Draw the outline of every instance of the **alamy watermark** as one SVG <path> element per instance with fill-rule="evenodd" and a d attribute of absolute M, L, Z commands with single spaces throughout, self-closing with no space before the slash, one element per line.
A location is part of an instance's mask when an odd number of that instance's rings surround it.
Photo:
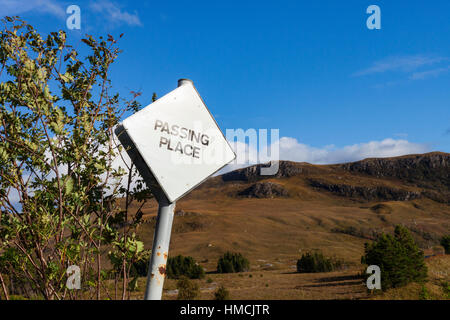
<path fill-rule="evenodd" d="M 76 265 L 72 265 L 67 268 L 66 273 L 68 277 L 68 278 L 66 282 L 66 287 L 70 290 L 77 290 L 81 289 L 81 272 L 80 268 Z"/>
<path fill-rule="evenodd" d="M 366 272 L 367 274 L 371 274 L 367 279 L 366 284 L 368 289 L 371 290 L 375 289 L 380 290 L 381 288 L 381 271 L 379 266 L 375 265 L 371 265 L 367 268 Z"/>
<path fill-rule="evenodd" d="M 227 144 L 222 143 L 223 139 L 220 132 L 214 127 L 204 129 L 201 121 L 194 122 L 193 126 L 188 128 L 158 120 L 156 120 L 152 129 L 158 133 L 156 136 L 158 148 L 162 150 L 170 151 L 170 155 L 168 159 L 172 165 L 219 165 L 228 162 L 230 158 L 230 152 Z M 260 169 L 260 175 L 268 176 L 277 174 L 279 167 L 280 154 L 279 133 L 279 129 L 270 129 L 270 135 L 268 129 L 258 129 L 250 128 L 245 130 L 241 128 L 234 129 L 226 129 L 225 138 L 237 156 L 230 164 L 233 168 L 238 168 L 256 164 L 264 164 Z M 155 143 L 149 140 L 148 146 L 149 148 Z"/>
<path fill-rule="evenodd" d="M 371 5 L 367 8 L 366 13 L 370 15 L 366 21 L 366 25 L 369 30 L 375 30 L 373 29 L 380 30 L 381 28 L 381 10 L 379 6 L 375 5 Z"/>
<path fill-rule="evenodd" d="M 261 166 L 260 175 L 267 176 L 278 174 L 280 156 L 279 133 L 279 129 L 270 129 L 270 139 L 271 143 L 269 143 L 268 129 L 260 129 L 258 130 L 251 128 L 245 131 L 242 129 L 226 129 L 226 139 L 233 145 L 236 152 L 236 158 L 233 164 L 236 165 L 255 164 L 260 163 L 271 163 L 268 167 Z M 245 150 L 241 149 L 245 146 Z"/>
<path fill-rule="evenodd" d="M 81 28 L 81 10 L 79 6 L 77 5 L 71 5 L 67 7 L 66 12 L 69 16 L 66 20 L 66 25 L 69 30 L 80 30 Z"/>

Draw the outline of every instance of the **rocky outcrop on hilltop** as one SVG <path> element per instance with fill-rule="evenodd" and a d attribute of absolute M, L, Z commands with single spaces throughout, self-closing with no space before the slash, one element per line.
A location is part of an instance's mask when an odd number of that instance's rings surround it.
<path fill-rule="evenodd" d="M 328 191 L 337 195 L 349 198 L 360 199 L 367 201 L 404 201 L 413 200 L 421 197 L 421 193 L 385 186 L 359 186 L 344 184 L 336 184 L 318 180 L 310 179 L 310 184 L 312 187 Z"/>
<path fill-rule="evenodd" d="M 267 198 L 284 197 L 288 196 L 288 192 L 284 188 L 284 187 L 278 184 L 270 182 L 257 182 L 244 190 L 238 193 L 238 196 L 252 198 Z"/>
<path fill-rule="evenodd" d="M 298 176 L 307 181 L 310 186 L 319 190 L 327 191 L 340 196 L 365 201 L 405 201 L 425 197 L 441 203 L 450 203 L 450 154 L 439 152 L 390 158 L 372 158 L 350 163 L 318 166 L 305 163 L 299 163 L 288 161 L 278 161 L 278 172 L 273 176 L 261 175 L 261 169 L 269 166 L 260 164 L 237 170 L 221 175 L 222 182 L 242 182 L 246 184 L 254 183 L 250 187 L 233 195 L 261 198 L 279 196 L 278 190 L 269 184 L 265 185 L 261 182 L 266 179 L 287 178 Z"/>
<path fill-rule="evenodd" d="M 437 152 L 415 155 L 392 158 L 373 158 L 355 162 L 338 165 L 337 166 L 345 170 L 356 173 L 360 173 L 381 178 L 396 178 L 423 188 L 438 189 L 442 188 L 450 189 L 450 154 Z"/>
<path fill-rule="evenodd" d="M 274 175 L 261 175 L 261 168 L 270 167 L 270 164 L 260 164 L 233 171 L 222 175 L 222 181 L 234 181 L 253 182 L 264 179 L 271 178 L 285 178 L 294 176 L 302 173 L 306 170 L 298 163 L 287 161 L 278 161 L 278 172 Z"/>

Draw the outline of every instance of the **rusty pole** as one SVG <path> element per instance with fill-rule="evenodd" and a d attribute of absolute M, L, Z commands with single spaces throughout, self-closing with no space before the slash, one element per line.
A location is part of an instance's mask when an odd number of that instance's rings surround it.
<path fill-rule="evenodd" d="M 146 289 L 144 300 L 161 300 L 164 282 L 166 274 L 166 268 L 174 214 L 175 202 L 171 203 L 164 194 L 162 191 L 158 194 L 154 194 L 159 206 L 151 256 L 149 267 Z M 187 84 L 192 84 L 192 81 L 188 79 L 180 79 L 178 82 L 178 87 Z"/>
<path fill-rule="evenodd" d="M 148 276 L 145 296 L 144 300 L 161 300 L 164 282 L 166 274 L 166 267 L 168 255 L 174 213 L 175 203 L 170 203 L 165 196 L 161 196 L 158 200 L 159 207 L 152 250 L 152 255 L 150 260 Z"/>

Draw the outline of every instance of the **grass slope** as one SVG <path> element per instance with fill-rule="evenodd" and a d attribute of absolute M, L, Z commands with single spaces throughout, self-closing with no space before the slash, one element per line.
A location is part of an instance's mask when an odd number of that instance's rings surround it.
<path fill-rule="evenodd" d="M 175 216 L 170 252 L 172 256 L 179 254 L 193 256 L 209 272 L 214 272 L 219 255 L 227 251 L 240 252 L 250 260 L 252 269 L 247 275 L 212 275 L 214 282 L 228 284 L 232 297 L 246 299 L 278 298 L 282 299 L 363 298 L 366 293 L 353 277 L 361 270 L 360 260 L 365 242 L 370 241 L 379 233 L 392 231 L 396 224 L 404 224 L 409 228 L 419 245 L 426 250 L 438 244 L 439 238 L 450 231 L 450 207 L 445 200 L 448 190 L 447 181 L 450 171 L 449 154 L 433 153 L 428 155 L 384 159 L 380 162 L 370 159 L 353 166 L 339 165 L 320 166 L 301 163 L 283 162 L 278 176 L 263 179 L 257 176 L 243 177 L 242 171 L 234 176 L 214 177 L 177 203 L 176 211 L 183 210 L 184 214 Z M 329 275 L 304 275 L 292 274 L 293 268 L 301 253 L 313 249 L 319 249 L 329 256 L 334 256 L 347 262 L 347 270 Z M 288 196 L 268 198 L 243 197 L 238 194 L 254 185 L 255 181 L 271 182 L 287 191 Z M 151 201 L 144 209 L 144 217 L 147 221 L 139 230 L 139 234 L 144 241 L 146 248 L 151 248 L 157 204 Z M 400 168 L 396 176 L 395 165 L 407 163 L 413 171 L 415 163 L 419 163 L 417 176 L 411 173 L 403 179 L 404 169 Z M 404 197 L 397 190 L 419 195 L 413 200 L 394 201 L 390 197 Z M 423 175 L 427 165 L 432 168 L 437 166 L 440 176 L 432 174 L 429 182 Z M 367 169 L 370 163 L 375 163 L 375 170 Z M 311 181 L 320 181 L 324 187 L 319 187 Z M 381 169 L 388 170 L 389 174 L 378 174 Z M 174 287 L 171 281 L 167 281 L 168 288 Z M 428 197 L 429 192 L 439 196 Z M 202 296 L 207 297 L 209 293 L 203 291 Z M 416 176 L 422 177 L 418 183 Z"/>

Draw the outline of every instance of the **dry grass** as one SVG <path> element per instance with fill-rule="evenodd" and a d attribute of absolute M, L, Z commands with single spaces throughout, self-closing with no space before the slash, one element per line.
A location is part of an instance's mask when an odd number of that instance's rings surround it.
<path fill-rule="evenodd" d="M 208 300 L 214 299 L 214 291 L 223 284 L 230 293 L 230 298 L 236 300 L 319 300 L 329 299 L 338 300 L 342 299 L 409 300 L 419 300 L 423 284 L 412 283 L 404 287 L 391 289 L 383 293 L 370 294 L 366 288 L 365 284 L 359 276 L 361 269 L 355 267 L 344 270 L 326 273 L 306 274 L 298 274 L 293 267 L 274 270 L 263 270 L 263 268 L 244 273 L 226 274 L 211 273 L 206 275 L 205 279 L 192 281 L 197 282 L 202 291 L 197 299 Z M 429 269 L 428 280 L 424 285 L 429 294 L 429 299 L 450 299 L 444 290 L 442 284 L 450 281 L 450 255 L 427 259 L 427 265 Z M 164 287 L 163 299 L 171 300 L 177 298 L 176 280 L 166 279 Z M 142 299 L 146 278 L 139 278 L 139 291 L 131 293 L 132 299 Z M 261 261 L 262 264 L 268 261 Z"/>
<path fill-rule="evenodd" d="M 421 295 L 422 287 L 424 286 L 428 292 L 430 299 L 445 299 L 450 300 L 450 296 L 444 291 L 443 286 L 444 283 L 450 283 L 450 254 L 445 256 L 439 256 L 426 259 L 426 263 L 428 268 L 428 281 L 424 284 L 412 283 L 404 287 L 391 289 L 385 292 L 384 294 L 373 297 L 373 299 L 396 300 L 414 300 L 421 299 Z"/>
<path fill-rule="evenodd" d="M 310 187 L 307 179 L 317 177 L 331 182 L 370 186 L 382 184 L 414 191 L 419 189 L 396 180 L 382 180 L 337 170 L 331 166 L 320 166 L 304 165 L 310 173 L 289 178 L 267 179 L 283 186 L 289 193 L 289 197 L 268 199 L 237 198 L 232 195 L 248 187 L 251 183 L 237 182 L 223 182 L 220 177 L 215 177 L 177 203 L 177 209 L 197 213 L 192 216 L 175 216 L 170 251 L 171 256 L 180 254 L 194 257 L 210 273 L 216 269 L 217 258 L 227 251 L 240 252 L 251 261 L 252 270 L 248 273 L 227 275 L 208 274 L 213 284 L 200 279 L 201 298 L 211 300 L 215 286 L 224 284 L 234 299 L 354 299 L 368 298 L 364 285 L 355 276 L 361 270 L 360 259 L 363 253 L 364 245 L 373 234 L 392 231 L 396 224 L 403 224 L 411 229 L 416 240 L 423 249 L 428 249 L 436 245 L 439 238 L 450 230 L 450 206 L 424 198 L 411 201 L 368 202 L 341 197 Z M 313 249 L 320 249 L 328 256 L 333 256 L 346 262 L 348 269 L 340 272 L 328 274 L 293 274 L 295 264 L 301 253 Z M 154 220 L 158 205 L 152 201 L 144 209 L 144 217 L 148 222 L 140 227 L 139 235 L 144 241 L 146 248 L 151 248 L 153 236 Z M 416 297 L 417 285 L 410 285 L 411 289 L 388 292 L 381 297 L 390 298 Z M 430 272 L 449 272 L 448 258 L 442 262 L 431 261 Z M 164 298 L 172 299 L 177 296 L 169 291 L 175 289 L 174 280 L 167 280 Z M 439 283 L 429 282 L 429 291 L 437 295 Z M 351 232 L 336 232 L 336 230 L 354 230 Z"/>

